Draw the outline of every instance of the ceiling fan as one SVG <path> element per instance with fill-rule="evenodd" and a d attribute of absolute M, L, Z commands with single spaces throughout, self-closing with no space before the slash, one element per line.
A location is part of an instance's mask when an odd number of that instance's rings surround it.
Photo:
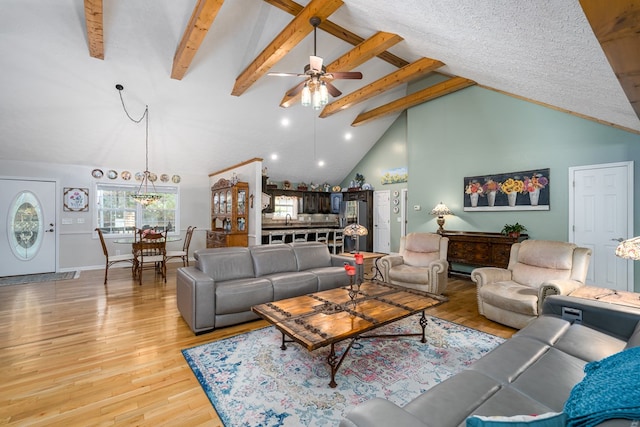
<path fill-rule="evenodd" d="M 289 91 L 286 95 L 292 98 L 302 91 L 302 105 L 307 106 L 313 104 L 314 109 L 318 109 L 323 105 L 328 104 L 328 94 L 334 97 L 340 96 L 343 93 L 335 87 L 330 81 L 334 79 L 362 79 L 362 72 L 333 72 L 327 73 L 326 68 L 323 64 L 323 58 L 316 55 L 317 38 L 316 40 L 317 28 L 322 20 L 318 17 L 312 17 L 309 21 L 314 28 L 314 54 L 310 56 L 309 63 L 304 68 L 304 73 L 293 73 L 271 72 L 267 74 L 274 76 L 283 76 L 306 77 L 306 79 Z"/>

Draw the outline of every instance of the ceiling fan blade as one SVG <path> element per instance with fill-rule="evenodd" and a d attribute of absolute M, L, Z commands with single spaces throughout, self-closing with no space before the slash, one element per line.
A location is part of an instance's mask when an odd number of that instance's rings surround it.
<path fill-rule="evenodd" d="M 268 75 L 271 76 L 275 76 L 294 77 L 306 77 L 306 74 L 295 73 L 275 72 L 269 72 Z"/>
<path fill-rule="evenodd" d="M 363 77 L 361 72 L 330 72 L 332 73 L 328 73 L 327 77 L 329 77 L 335 79 L 362 79 L 362 76 Z"/>
<path fill-rule="evenodd" d="M 326 81 L 324 82 L 330 95 L 334 97 L 340 96 L 343 93 L 335 87 L 332 83 Z"/>
<path fill-rule="evenodd" d="M 300 83 L 288 92 L 287 91 L 286 96 L 290 97 L 294 97 L 295 96 L 302 91 L 302 90 L 307 82 L 307 80 L 305 80 Z"/>
<path fill-rule="evenodd" d="M 323 58 L 316 56 L 310 56 L 310 69 L 319 72 L 322 72 Z"/>

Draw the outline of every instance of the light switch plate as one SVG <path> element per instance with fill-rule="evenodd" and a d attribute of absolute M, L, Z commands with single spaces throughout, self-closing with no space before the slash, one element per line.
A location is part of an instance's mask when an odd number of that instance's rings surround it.
<path fill-rule="evenodd" d="M 421 210 L 421 206 L 419 205 L 414 205 L 414 211 L 419 211 Z"/>

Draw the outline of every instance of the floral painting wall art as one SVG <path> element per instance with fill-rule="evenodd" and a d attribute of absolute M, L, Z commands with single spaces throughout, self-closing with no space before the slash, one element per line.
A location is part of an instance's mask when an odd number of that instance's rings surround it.
<path fill-rule="evenodd" d="M 496 211 L 519 210 L 550 210 L 550 168 L 543 169 L 487 175 L 464 178 L 464 211 Z"/>

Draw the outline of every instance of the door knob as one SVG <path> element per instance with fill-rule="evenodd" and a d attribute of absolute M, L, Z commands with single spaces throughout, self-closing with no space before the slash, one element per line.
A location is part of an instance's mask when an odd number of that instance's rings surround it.
<path fill-rule="evenodd" d="M 616 238 L 610 240 L 614 241 L 623 242 L 624 240 L 624 239 L 620 237 L 621 238 L 614 239 Z"/>
<path fill-rule="evenodd" d="M 44 231 L 47 232 L 54 232 L 54 229 L 52 228 L 49 229 Z"/>

